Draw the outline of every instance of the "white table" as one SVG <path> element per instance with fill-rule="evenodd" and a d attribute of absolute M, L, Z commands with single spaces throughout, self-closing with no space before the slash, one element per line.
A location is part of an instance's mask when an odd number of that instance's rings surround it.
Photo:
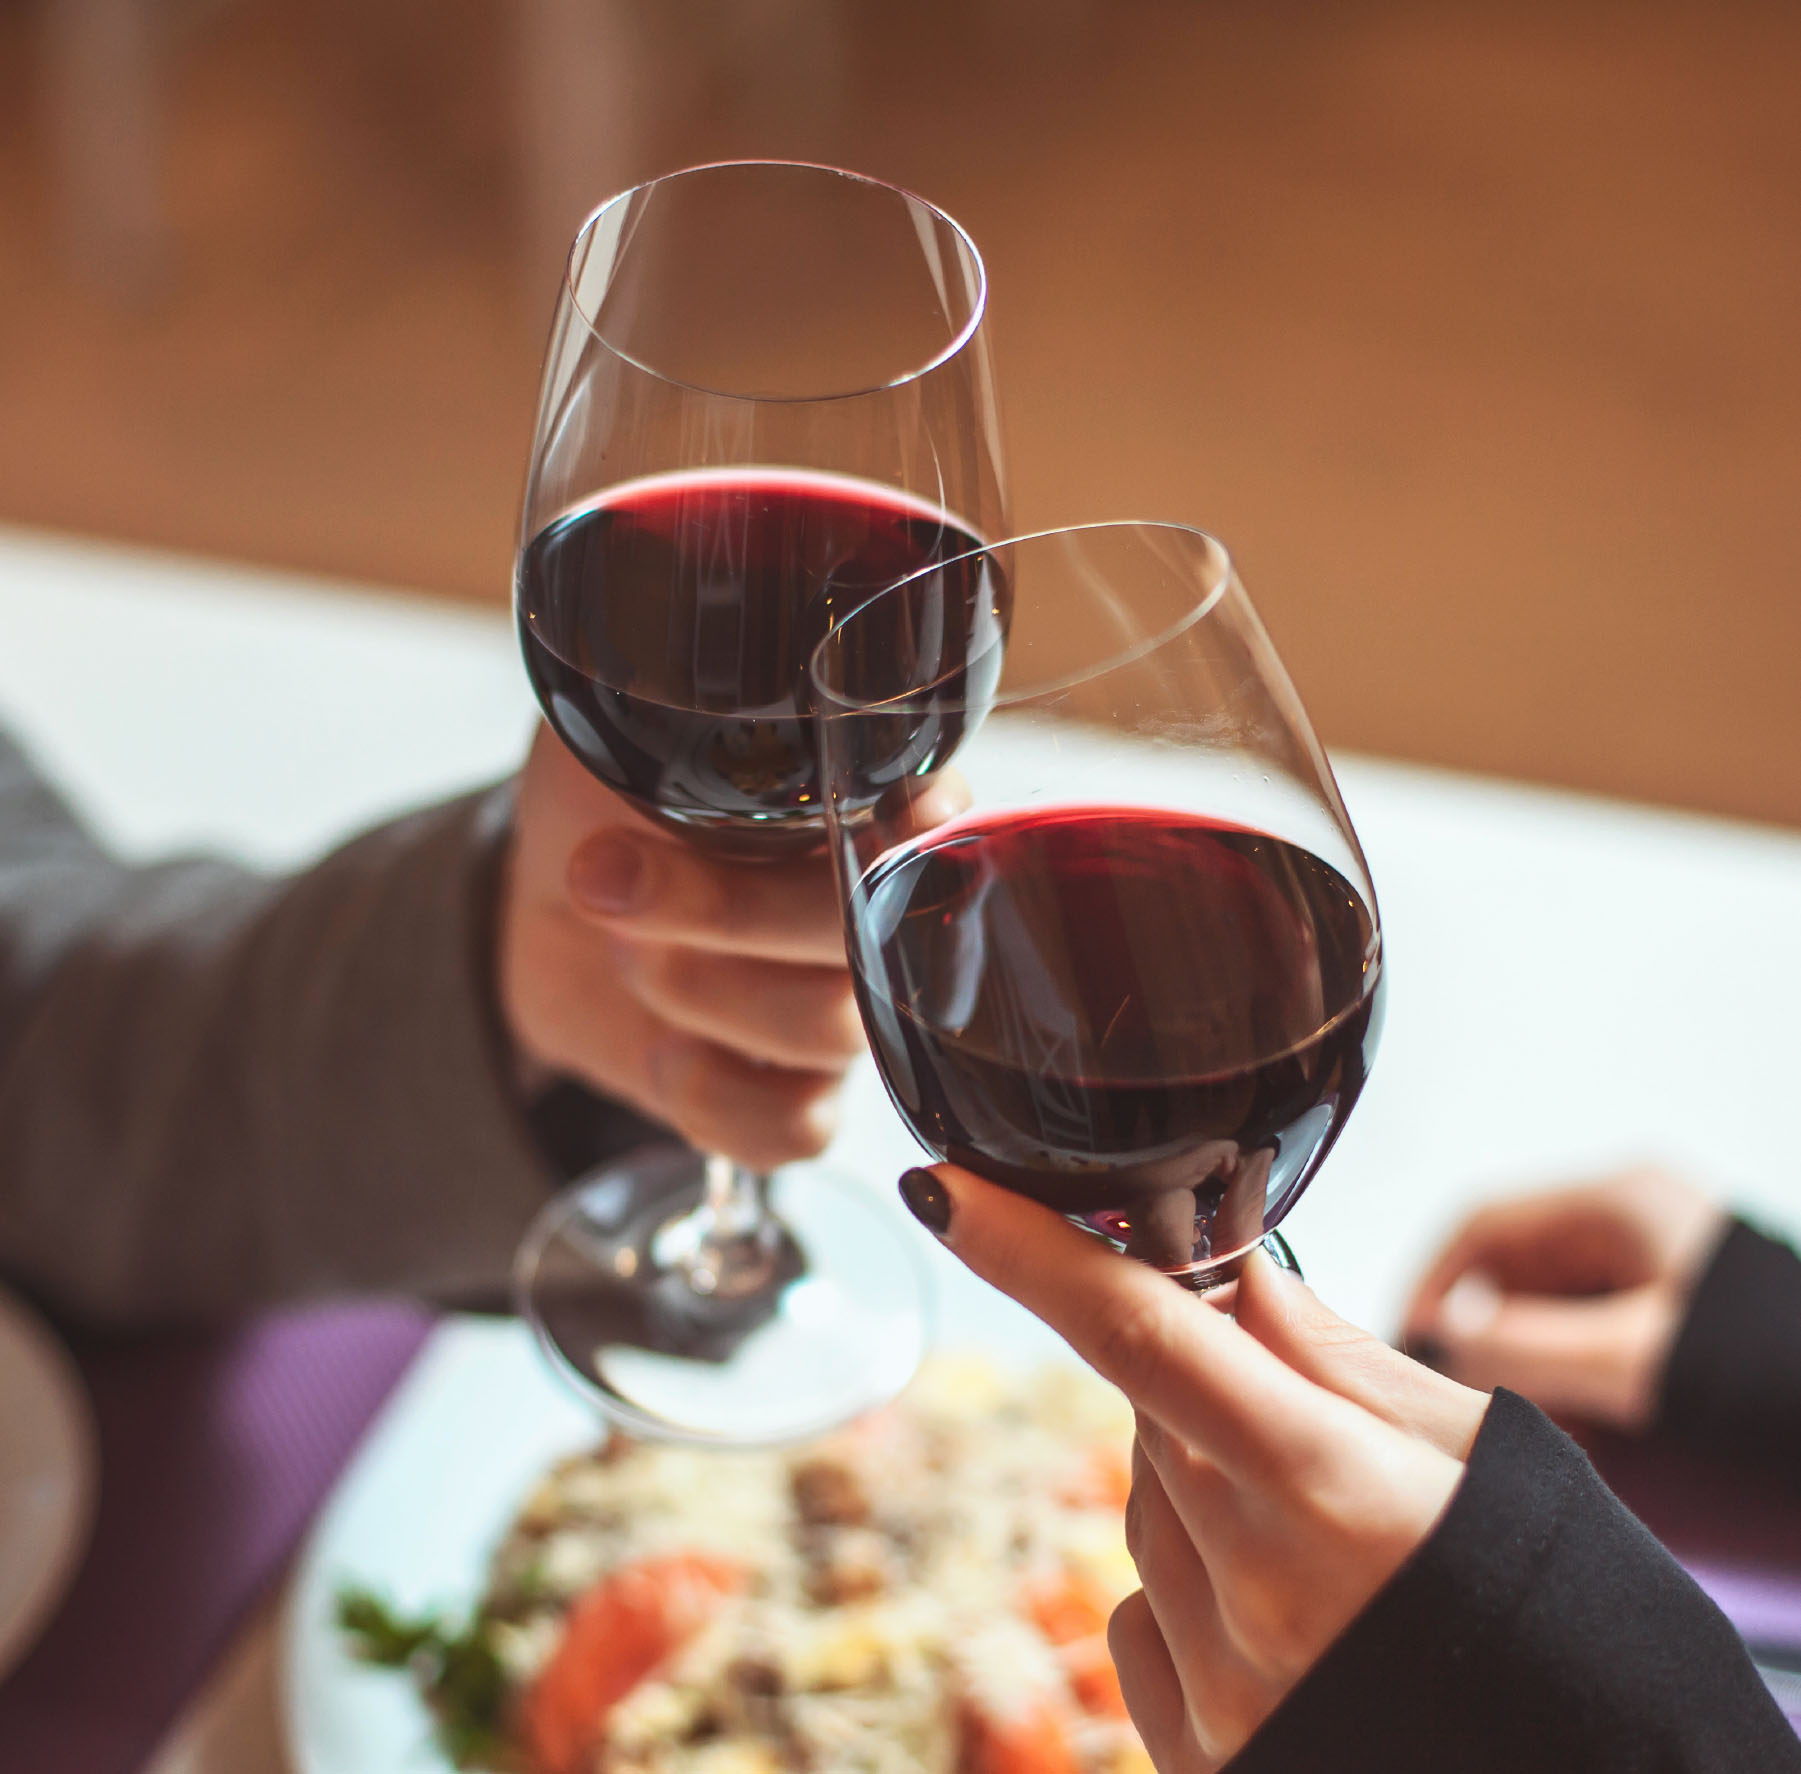
<path fill-rule="evenodd" d="M 1389 1330 L 1409 1279 L 1453 1219 L 1490 1193 L 1654 1155 L 1679 1166 L 1778 1224 L 1801 1228 L 1801 836 L 1362 759 L 1341 758 L 1340 779 L 1378 886 L 1391 972 L 1388 1020 L 1373 1080 L 1335 1156 L 1286 1226 L 1314 1285 L 1347 1316 Z M 521 753 L 533 712 L 503 616 L 252 571 L 0 530 L 0 719 L 27 739 L 99 826 L 133 856 L 205 844 L 275 867 L 296 862 L 367 821 L 509 769 Z M 157 1764 L 157 1774 L 280 1766 L 270 1718 L 266 1622 L 202 1697 Z M 869 1075 L 856 1080 L 840 1159 L 873 1175 L 894 1174 L 914 1150 Z"/>

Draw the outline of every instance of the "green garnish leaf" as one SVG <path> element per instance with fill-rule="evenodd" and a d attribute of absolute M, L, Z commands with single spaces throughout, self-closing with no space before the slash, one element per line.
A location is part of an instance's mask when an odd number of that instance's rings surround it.
<path fill-rule="evenodd" d="M 475 1622 L 462 1636 L 445 1641 L 437 1675 L 427 1692 L 438 1714 L 440 1738 L 448 1754 L 461 1765 L 499 1749 L 507 1694 L 507 1677 L 480 1621 Z"/>
<path fill-rule="evenodd" d="M 337 1626 L 353 1640 L 353 1652 L 360 1660 L 384 1667 L 406 1667 L 423 1651 L 437 1648 L 444 1642 L 440 1618 L 429 1614 L 410 1621 L 372 1591 L 355 1586 L 346 1586 L 339 1592 L 336 1603 Z"/>
<path fill-rule="evenodd" d="M 439 1744 L 458 1767 L 470 1767 L 504 1754 L 503 1726 L 508 1696 L 508 1679 L 489 1635 L 489 1622 L 479 1613 L 460 1631 L 452 1630 L 441 1615 L 428 1613 L 409 1619 L 372 1591 L 351 1585 L 340 1590 L 336 1603 L 336 1624 L 351 1640 L 354 1655 L 375 1666 L 410 1670 L 434 1716 Z"/>

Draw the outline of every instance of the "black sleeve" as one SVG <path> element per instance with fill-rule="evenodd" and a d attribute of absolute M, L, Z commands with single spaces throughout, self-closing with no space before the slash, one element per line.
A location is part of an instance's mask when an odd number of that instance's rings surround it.
<path fill-rule="evenodd" d="M 1665 1371 L 1656 1432 L 1715 1459 L 1757 1468 L 1801 1487 L 1801 1260 L 1792 1249 L 1735 1219 L 1700 1278 Z"/>
<path fill-rule="evenodd" d="M 572 1078 L 560 1077 L 547 1087 L 526 1108 L 526 1122 L 540 1156 L 559 1180 L 566 1181 L 641 1146 L 683 1143 L 669 1127 L 645 1118 L 626 1105 L 600 1095 Z"/>
<path fill-rule="evenodd" d="M 1606 1490 L 1577 1446 L 1523 1398 L 1498 1390 L 1484 1421 L 1462 1483 L 1437 1528 L 1231 1763 L 1228 1774 L 1281 1774 L 1330 1769 L 1336 1774 L 1491 1774 L 1575 1770 L 1590 1774 L 1778 1774 L 1801 1769 L 1801 1744 L 1768 1694 L 1731 1625 L 1642 1525 Z"/>

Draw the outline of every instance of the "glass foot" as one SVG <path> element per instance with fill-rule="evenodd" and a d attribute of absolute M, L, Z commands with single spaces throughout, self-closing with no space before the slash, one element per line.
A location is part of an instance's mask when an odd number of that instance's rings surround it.
<path fill-rule="evenodd" d="M 745 1446 L 781 1444 L 825 1432 L 893 1397 L 913 1374 L 927 1346 L 929 1283 L 908 1230 L 869 1189 L 812 1165 L 793 1166 L 767 1179 L 766 1261 L 752 1287 L 707 1287 L 683 1236 L 705 1197 L 705 1158 L 683 1148 L 646 1151 L 582 1180 L 547 1204 L 522 1244 L 514 1269 L 518 1305 L 553 1364 L 625 1431 L 649 1439 Z"/>

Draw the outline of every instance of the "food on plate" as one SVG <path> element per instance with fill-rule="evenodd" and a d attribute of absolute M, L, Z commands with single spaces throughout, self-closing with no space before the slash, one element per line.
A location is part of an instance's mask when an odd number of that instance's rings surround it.
<path fill-rule="evenodd" d="M 1017 1377 L 980 1362 L 939 1358 L 897 1403 L 805 1449 L 717 1452 L 610 1439 L 596 1451 L 560 1462 L 529 1496 L 493 1558 L 487 1591 L 467 1626 L 401 1619 L 365 1591 L 340 1597 L 340 1621 L 362 1657 L 412 1669 L 438 1719 L 440 1741 L 458 1765 L 520 1774 L 1150 1774 L 1105 1648 L 1106 1617 L 1137 1582 L 1122 1539 L 1131 1421 L 1122 1399 L 1093 1376 L 1066 1366 Z"/>

